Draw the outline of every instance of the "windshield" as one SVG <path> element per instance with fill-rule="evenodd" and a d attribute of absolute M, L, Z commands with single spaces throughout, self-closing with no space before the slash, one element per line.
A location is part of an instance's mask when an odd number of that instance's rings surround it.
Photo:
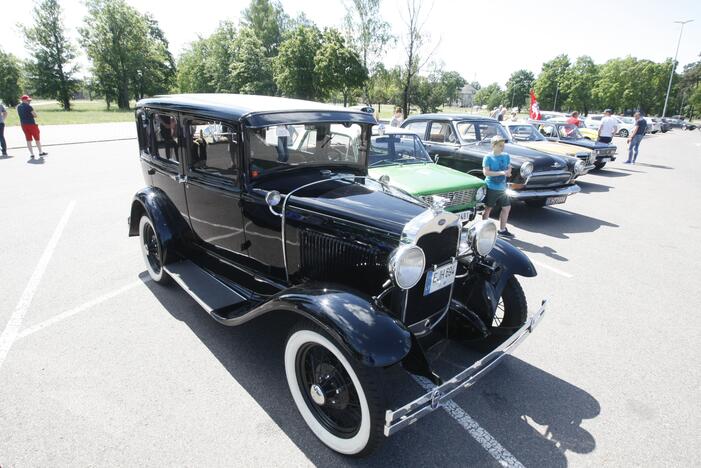
<path fill-rule="evenodd" d="M 515 141 L 546 141 L 546 138 L 541 135 L 538 131 L 534 125 L 528 124 L 517 124 L 513 125 L 509 125 L 508 128 Z"/>
<path fill-rule="evenodd" d="M 380 136 L 372 137 L 369 155 L 369 167 L 386 165 L 399 164 L 432 163 L 432 161 L 419 138 L 413 134 L 408 135 L 404 134 L 388 134 Z"/>
<path fill-rule="evenodd" d="M 246 130 L 251 164 L 251 176 L 255 178 L 275 170 L 296 166 L 311 165 L 353 165 L 364 164 L 362 148 L 360 143 L 363 129 L 359 124 L 310 123 L 306 124 L 280 125 Z"/>
<path fill-rule="evenodd" d="M 565 139 L 581 139 L 583 138 L 576 125 L 572 124 L 564 124 L 558 126 L 558 131 L 560 138 Z"/>
<path fill-rule="evenodd" d="M 481 143 L 488 142 L 493 136 L 498 135 L 502 136 L 506 141 L 510 141 L 510 136 L 504 127 L 499 122 L 485 121 L 463 121 L 456 124 L 456 126 L 461 140 L 463 144 L 476 143 Z"/>

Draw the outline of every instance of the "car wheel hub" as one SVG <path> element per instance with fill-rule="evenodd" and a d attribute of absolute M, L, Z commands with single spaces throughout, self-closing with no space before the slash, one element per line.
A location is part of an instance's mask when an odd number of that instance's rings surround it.
<path fill-rule="evenodd" d="M 310 394 L 312 399 L 317 405 L 322 406 L 325 404 L 326 400 L 324 393 L 320 386 L 315 384 L 311 386 L 310 390 Z"/>

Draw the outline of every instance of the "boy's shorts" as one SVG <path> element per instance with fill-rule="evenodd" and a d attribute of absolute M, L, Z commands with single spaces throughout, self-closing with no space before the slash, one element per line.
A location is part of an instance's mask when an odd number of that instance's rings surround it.
<path fill-rule="evenodd" d="M 33 138 L 35 142 L 40 140 L 40 133 L 39 128 L 37 124 L 22 124 L 21 127 L 24 133 L 26 141 L 31 141 Z"/>
<path fill-rule="evenodd" d="M 510 199 L 504 190 L 495 190 L 487 188 L 487 191 L 485 201 L 486 206 L 491 208 L 500 207 L 505 207 L 510 206 Z"/>

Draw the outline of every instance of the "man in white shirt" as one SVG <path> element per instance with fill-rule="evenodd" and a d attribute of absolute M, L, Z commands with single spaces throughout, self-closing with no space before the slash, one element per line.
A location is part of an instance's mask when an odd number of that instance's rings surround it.
<path fill-rule="evenodd" d="M 613 135 L 617 132 L 617 127 L 618 123 L 616 119 L 612 117 L 612 113 L 611 109 L 606 109 L 604 112 L 604 116 L 601 121 L 598 132 L 598 139 L 597 141 L 605 143 L 611 143 Z"/>
<path fill-rule="evenodd" d="M 283 162 L 287 162 L 289 157 L 288 146 L 288 139 L 290 136 L 290 132 L 287 125 L 277 125 L 276 127 L 277 145 L 278 161 Z"/>

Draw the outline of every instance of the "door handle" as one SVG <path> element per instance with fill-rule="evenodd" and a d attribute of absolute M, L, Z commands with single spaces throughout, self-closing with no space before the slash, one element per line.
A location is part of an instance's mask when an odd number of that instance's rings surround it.
<path fill-rule="evenodd" d="M 188 181 L 188 176 L 177 175 L 175 179 L 178 183 L 187 183 Z"/>
<path fill-rule="evenodd" d="M 147 174 L 150 175 L 155 175 L 156 171 L 155 169 L 151 168 L 150 167 L 147 171 Z"/>

